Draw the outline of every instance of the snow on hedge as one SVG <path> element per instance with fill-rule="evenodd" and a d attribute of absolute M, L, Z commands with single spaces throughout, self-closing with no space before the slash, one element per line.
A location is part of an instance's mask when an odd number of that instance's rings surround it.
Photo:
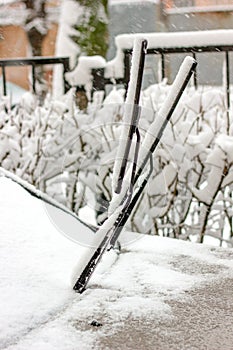
<path fill-rule="evenodd" d="M 196 91 L 190 87 L 183 96 L 168 126 L 161 144 L 154 157 L 154 171 L 147 188 L 127 225 L 130 230 L 198 241 L 207 241 L 207 237 L 215 237 L 222 244 L 232 245 L 232 219 L 233 215 L 231 194 L 233 181 L 232 161 L 233 147 L 233 134 L 232 113 L 226 111 L 225 94 L 221 89 L 206 88 Z M 59 101 L 53 100 L 49 95 L 41 107 L 35 97 L 27 93 L 19 105 L 12 110 L 8 108 L 7 101 L 2 101 L 0 116 L 0 158 L 1 166 L 53 196 L 72 211 L 80 213 L 88 206 L 95 214 L 99 223 L 103 222 L 107 216 L 109 203 L 112 198 L 112 172 L 122 128 L 123 108 L 123 91 L 114 88 L 102 104 L 90 103 L 86 112 L 80 112 L 75 103 L 75 96 L 72 89 Z M 143 142 L 145 133 L 156 118 L 163 102 L 170 91 L 170 86 L 165 81 L 145 89 L 141 94 L 142 111 L 139 126 Z M 229 120 L 230 124 L 229 132 L 227 126 Z"/>

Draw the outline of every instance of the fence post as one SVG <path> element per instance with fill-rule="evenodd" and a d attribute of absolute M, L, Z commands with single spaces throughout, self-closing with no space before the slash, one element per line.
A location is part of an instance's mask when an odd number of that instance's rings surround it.
<path fill-rule="evenodd" d="M 6 76 L 5 67 L 6 66 L 2 65 L 2 73 L 3 87 L 3 95 L 5 96 L 7 95 L 6 80 Z"/>
<path fill-rule="evenodd" d="M 92 95 L 91 98 L 92 98 L 95 91 L 104 91 L 105 93 L 105 82 L 104 73 L 105 69 L 103 68 L 94 68 L 96 69 L 92 69 L 93 83 L 91 95 Z"/>
<path fill-rule="evenodd" d="M 63 76 L 64 88 L 65 92 L 64 90 L 65 94 L 70 88 L 70 86 L 65 77 L 65 74 L 69 71 L 70 71 L 69 59 L 68 57 L 64 59 L 63 62 Z"/>
<path fill-rule="evenodd" d="M 227 50 L 225 53 L 225 65 L 226 73 L 225 71 L 226 77 L 226 96 L 227 114 L 227 132 L 229 133 L 230 126 L 230 122 L 229 118 L 230 118 L 229 114 L 230 106 L 230 77 L 229 58 L 229 54 Z"/>
<path fill-rule="evenodd" d="M 195 90 L 197 90 L 198 86 L 197 73 L 197 68 L 195 67 L 193 74 L 193 78 Z M 194 52 L 192 52 L 192 55 L 196 62 L 196 53 Z"/>
<path fill-rule="evenodd" d="M 165 77 L 165 56 L 162 52 L 161 54 L 161 79 L 163 80 Z"/>
<path fill-rule="evenodd" d="M 35 74 L 36 76 L 35 68 L 35 64 L 32 63 L 32 87 L 33 93 L 36 93 L 36 78 Z"/>
<path fill-rule="evenodd" d="M 130 78 L 130 60 L 131 56 L 130 52 L 126 51 L 124 55 L 124 86 L 126 93 L 128 89 L 128 85 Z"/>

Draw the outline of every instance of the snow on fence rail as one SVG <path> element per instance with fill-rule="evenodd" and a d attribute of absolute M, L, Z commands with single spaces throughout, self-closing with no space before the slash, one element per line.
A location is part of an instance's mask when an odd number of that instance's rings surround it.
<path fill-rule="evenodd" d="M 107 64 L 106 73 L 106 77 L 114 77 L 118 78 L 124 76 L 124 68 L 123 64 L 125 52 L 132 52 L 133 44 L 136 37 L 143 37 L 148 40 L 148 53 L 152 52 L 156 54 L 162 53 L 175 52 L 177 51 L 182 52 L 196 52 L 209 51 L 209 47 L 217 52 L 219 51 L 218 46 L 223 51 L 233 51 L 233 30 L 209 30 L 207 31 L 194 31 L 182 32 L 150 33 L 124 34 L 116 36 L 115 42 L 117 50 L 116 57 Z"/>

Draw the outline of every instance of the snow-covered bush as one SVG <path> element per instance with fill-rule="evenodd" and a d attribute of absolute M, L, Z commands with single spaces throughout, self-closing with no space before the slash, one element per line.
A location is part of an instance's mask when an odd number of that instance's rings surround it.
<path fill-rule="evenodd" d="M 232 244 L 232 192 L 233 174 L 232 170 L 233 152 L 233 125 L 230 113 L 226 111 L 224 94 L 218 89 L 201 89 L 197 91 L 190 87 L 182 98 L 165 133 L 162 141 L 154 156 L 154 170 L 146 190 L 127 223 L 128 228 L 136 231 L 204 242 L 205 236 L 212 236 L 228 243 Z M 91 206 L 97 214 L 99 222 L 103 221 L 107 214 L 108 204 L 112 197 L 112 171 L 121 132 L 121 121 L 123 114 L 124 91 L 114 89 L 101 104 L 97 99 L 90 103 L 86 113 L 80 112 L 76 106 L 72 90 L 60 101 L 54 101 L 49 96 L 41 107 L 30 93 L 22 99 L 21 104 L 12 110 L 6 108 L 6 104 L 1 105 L 0 120 L 0 158 L 1 166 L 16 173 L 20 176 L 51 194 L 77 213 L 82 207 Z M 165 82 L 152 86 L 142 92 L 142 110 L 139 127 L 143 138 L 147 129 L 156 116 L 170 87 Z M 227 127 L 230 119 L 230 129 Z"/>
<path fill-rule="evenodd" d="M 232 158 L 230 154 L 233 150 L 233 138 L 231 128 L 228 135 L 228 118 L 232 118 L 226 110 L 224 94 L 217 90 L 210 89 L 206 91 L 191 91 L 185 96 L 177 109 L 155 160 L 155 168 L 157 172 L 151 182 L 148 197 L 148 209 L 151 208 L 149 218 L 153 224 L 154 230 L 170 236 L 188 239 L 194 238 L 202 243 L 205 235 L 217 237 L 221 242 L 224 238 L 229 241 L 232 237 L 232 221 L 230 192 L 232 192 Z"/>
<path fill-rule="evenodd" d="M 40 106 L 39 99 L 30 93 L 25 93 L 22 98 L 20 104 L 13 109 L 8 108 L 6 102 L 1 105 L 0 118 L 0 161 L 2 167 L 15 173 L 36 186 L 41 187 L 44 182 L 49 176 L 49 174 L 60 173 L 60 167 L 58 171 L 57 163 L 62 153 L 59 149 L 63 143 L 69 128 L 69 123 L 72 123 L 70 118 L 66 118 L 67 107 L 66 104 L 58 101 L 53 101 L 48 97 L 44 102 L 43 106 Z M 73 120 L 72 128 L 75 124 Z"/>
<path fill-rule="evenodd" d="M 233 149 L 233 141 L 232 130 L 227 128 L 229 115 L 226 110 L 224 93 L 219 90 L 210 89 L 195 91 L 192 87 L 183 97 L 181 102 L 175 112 L 161 144 L 154 157 L 154 170 L 146 191 L 127 224 L 129 229 L 147 233 L 160 234 L 178 238 L 195 240 L 203 243 L 205 235 L 213 236 L 222 241 L 230 242 L 232 238 L 232 216 L 231 203 L 232 181 L 232 163 L 231 156 Z M 91 126 L 85 126 L 85 132 L 82 137 L 86 148 L 84 160 L 87 164 L 79 169 L 80 182 L 85 189 L 84 202 L 88 202 L 88 195 L 95 193 L 101 202 L 102 210 L 106 211 L 112 195 L 111 180 L 113 164 L 116 156 L 116 147 L 119 141 L 121 124 L 117 121 L 121 120 L 123 112 L 121 104 L 111 104 L 116 101 L 117 92 L 113 91 L 103 106 L 94 112 Z M 140 123 L 140 129 L 143 136 L 157 113 L 169 89 L 165 82 L 151 87 L 143 92 L 142 99 L 143 108 Z M 102 214 L 100 221 L 105 218 Z"/>

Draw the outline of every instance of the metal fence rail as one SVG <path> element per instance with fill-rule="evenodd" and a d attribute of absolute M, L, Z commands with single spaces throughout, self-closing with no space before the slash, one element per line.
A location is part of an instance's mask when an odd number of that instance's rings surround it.
<path fill-rule="evenodd" d="M 204 53 L 219 53 L 221 52 L 225 54 L 225 66 L 226 88 L 226 92 L 227 108 L 230 109 L 230 69 L 229 56 L 229 52 L 233 52 L 233 45 L 223 45 L 219 46 L 203 46 L 183 47 L 155 48 L 151 48 L 147 50 L 147 54 L 151 54 L 160 55 L 161 59 L 161 75 L 164 79 L 166 75 L 166 55 L 173 54 L 179 54 L 183 53 L 190 54 L 198 61 L 198 57 L 197 54 Z M 124 52 L 125 56 L 125 84 L 128 84 L 130 67 L 130 62 L 131 58 L 132 50 L 127 50 Z M 198 76 L 196 70 L 193 78 L 195 88 L 197 89 L 198 85 Z"/>
<path fill-rule="evenodd" d="M 166 66 L 167 57 L 168 55 L 183 54 L 191 54 L 198 63 L 198 58 L 199 54 L 204 53 L 223 53 L 225 57 L 225 88 L 227 109 L 230 110 L 230 62 L 229 53 L 233 51 L 233 45 L 223 45 L 215 46 L 208 45 L 210 46 L 203 46 L 181 47 L 169 47 L 163 48 L 159 47 L 149 48 L 147 50 L 147 55 L 159 55 L 161 60 L 161 75 L 162 79 L 165 78 L 168 70 Z M 124 74 L 123 78 L 115 79 L 115 84 L 120 84 L 124 85 L 126 91 L 128 86 L 130 75 L 130 67 L 131 63 L 132 49 L 128 49 L 124 51 Z M 106 85 L 113 84 L 112 80 L 104 77 L 104 69 L 99 69 L 97 70 L 93 70 L 93 90 L 104 90 Z M 198 74 L 196 70 L 193 76 L 193 82 L 196 89 L 198 88 Z M 222 67 L 218 68 L 222 70 Z"/>
<path fill-rule="evenodd" d="M 162 79 L 166 77 L 168 72 L 167 61 L 168 55 L 191 54 L 198 62 L 199 54 L 206 53 L 223 53 L 225 58 L 225 83 L 226 101 L 227 109 L 230 110 L 230 60 L 229 53 L 233 52 L 233 45 L 213 45 L 215 46 L 207 45 L 209 46 L 171 47 L 156 47 L 147 49 L 147 55 L 155 55 L 160 57 L 161 63 L 161 74 Z M 49 64 L 53 65 L 56 64 L 63 64 L 63 79 L 66 92 L 70 87 L 65 78 L 65 73 L 69 71 L 69 57 L 34 57 L 32 58 L 6 59 L 0 59 L 0 66 L 2 70 L 3 95 L 7 95 L 6 80 L 6 75 L 5 68 L 9 66 L 24 66 L 29 65 L 32 69 L 32 89 L 35 94 L 36 92 L 36 76 L 35 71 L 37 66 Z M 101 91 L 106 90 L 107 85 L 119 84 L 124 86 L 125 90 L 127 90 L 130 76 L 130 67 L 131 63 L 132 49 L 124 50 L 124 73 L 122 78 L 114 79 L 104 77 L 104 68 L 94 69 L 92 70 L 93 80 L 92 94 L 96 91 Z M 193 76 L 193 81 L 195 88 L 198 88 L 198 75 L 197 70 Z M 218 68 L 222 70 L 222 67 Z"/>
<path fill-rule="evenodd" d="M 32 58 L 27 58 L 5 59 L 0 59 L 0 66 L 2 70 L 2 75 L 3 95 L 5 96 L 7 95 L 6 78 L 6 67 L 19 66 L 31 66 L 32 72 L 32 89 L 35 94 L 36 92 L 36 66 L 39 66 L 51 64 L 51 65 L 58 64 L 62 64 L 63 66 L 63 78 L 65 89 L 66 90 L 70 87 L 65 79 L 65 73 L 69 71 L 69 57 L 34 57 Z"/>

